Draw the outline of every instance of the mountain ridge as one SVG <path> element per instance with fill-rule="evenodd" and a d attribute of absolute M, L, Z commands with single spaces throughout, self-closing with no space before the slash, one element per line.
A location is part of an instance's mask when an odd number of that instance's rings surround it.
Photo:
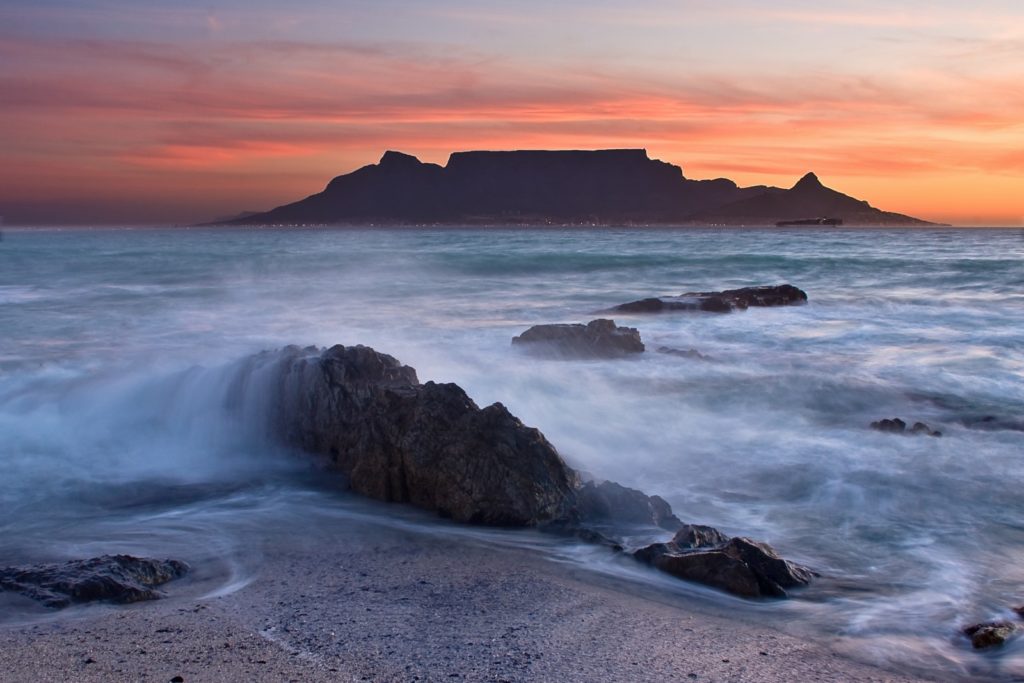
<path fill-rule="evenodd" d="M 838 218 L 848 225 L 935 225 L 921 219 L 876 209 L 869 204 L 824 186 L 816 174 L 808 173 L 789 189 L 765 186 L 740 187 L 730 179 L 693 180 L 685 177 L 681 167 L 649 157 L 645 149 L 454 151 L 444 166 L 420 161 L 417 157 L 388 149 L 377 162 L 331 179 L 323 191 L 271 210 L 211 224 L 218 225 L 425 225 L 429 224 L 580 225 L 774 225 L 777 221 L 825 217 Z"/>

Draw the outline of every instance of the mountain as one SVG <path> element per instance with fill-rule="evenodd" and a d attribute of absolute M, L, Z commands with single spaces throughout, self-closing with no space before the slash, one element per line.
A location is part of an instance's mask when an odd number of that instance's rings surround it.
<path fill-rule="evenodd" d="M 408 225 L 413 224 L 767 224 L 794 218 L 836 217 L 855 224 L 927 224 L 909 217 L 878 211 L 869 205 L 824 187 L 811 173 L 789 190 L 762 186 L 742 188 L 729 179 L 693 180 L 685 178 L 680 167 L 650 158 L 642 148 L 592 151 L 478 151 L 453 153 L 445 166 L 421 162 L 415 157 L 395 151 L 385 152 L 380 162 L 334 178 L 320 194 L 267 211 L 215 223 L 238 225 L 358 224 Z"/>
<path fill-rule="evenodd" d="M 821 217 L 841 218 L 844 225 L 929 225 L 930 223 L 905 215 L 878 210 L 865 201 L 859 200 L 824 186 L 813 172 L 803 176 L 791 189 L 767 188 L 760 194 L 725 205 L 693 214 L 690 220 L 715 225 L 754 225 Z"/>

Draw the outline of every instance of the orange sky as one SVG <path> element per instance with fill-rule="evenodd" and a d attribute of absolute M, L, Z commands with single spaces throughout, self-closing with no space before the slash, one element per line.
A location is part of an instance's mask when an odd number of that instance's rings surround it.
<path fill-rule="evenodd" d="M 319 191 L 331 177 L 377 160 L 385 149 L 398 149 L 442 164 L 452 150 L 479 149 L 646 147 L 651 156 L 679 164 L 690 178 L 729 177 L 742 184 L 790 185 L 805 172 L 814 169 L 826 184 L 883 208 L 937 221 L 974 225 L 1024 225 L 1024 9 L 1014 2 L 982 2 L 965 11 L 952 3 L 834 3 L 778 2 L 770 12 L 753 0 L 715 2 L 639 2 L 627 13 L 619 3 L 566 1 L 539 7 L 524 0 L 493 4 L 500 12 L 466 2 L 299 2 L 285 10 L 272 3 L 200 4 L 46 2 L 31 8 L 0 8 L 0 213 L 11 223 L 193 222 L 274 206 Z"/>

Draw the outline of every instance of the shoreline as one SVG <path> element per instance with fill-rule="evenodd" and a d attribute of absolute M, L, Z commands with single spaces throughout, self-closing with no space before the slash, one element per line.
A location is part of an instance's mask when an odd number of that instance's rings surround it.
<path fill-rule="evenodd" d="M 835 646 L 781 631 L 753 610 L 729 614 L 729 604 L 664 592 L 544 558 L 538 551 L 369 524 L 309 525 L 303 534 L 291 524 L 264 531 L 252 558 L 260 564 L 247 584 L 217 597 L 216 578 L 201 574 L 165 585 L 167 599 L 122 607 L 89 605 L 20 624 L 0 624 L 0 667 L 5 681 L 116 681 L 120 680 L 185 681 L 302 680 L 633 681 L 637 680 L 770 681 L 940 681 L 862 663 Z"/>

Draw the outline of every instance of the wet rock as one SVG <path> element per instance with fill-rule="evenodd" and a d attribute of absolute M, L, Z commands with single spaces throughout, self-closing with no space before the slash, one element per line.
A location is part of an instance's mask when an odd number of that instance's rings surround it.
<path fill-rule="evenodd" d="M 338 345 L 326 350 L 289 348 L 271 358 L 276 385 L 271 411 L 277 434 L 289 445 L 326 457 L 329 466 L 344 473 L 352 490 L 378 500 L 409 503 L 462 522 L 514 526 L 533 526 L 568 517 L 573 507 L 577 477 L 539 431 L 524 425 L 499 403 L 480 409 L 456 384 L 419 383 L 414 370 L 391 357 L 364 346 L 346 347 Z"/>
<path fill-rule="evenodd" d="M 770 546 L 742 537 L 729 538 L 714 528 L 696 525 L 684 525 L 670 542 L 651 545 L 634 552 L 635 558 L 679 578 L 708 585 L 742 597 L 752 598 L 769 597 L 785 597 L 788 589 L 804 586 L 810 583 L 814 575 L 809 569 L 780 558 Z"/>
<path fill-rule="evenodd" d="M 620 305 L 609 310 L 614 312 L 633 313 L 659 313 L 689 311 L 697 311 L 726 313 L 751 307 L 768 307 L 804 304 L 808 299 L 806 292 L 790 284 L 750 287 L 718 292 L 691 292 L 672 297 L 649 298 Z"/>
<path fill-rule="evenodd" d="M 606 481 L 601 483 L 587 482 L 576 491 L 577 510 L 581 523 L 606 522 L 634 525 L 654 525 L 674 532 L 681 527 L 682 523 L 672 512 L 670 505 L 663 499 L 658 496 L 649 496 L 638 490 L 625 487 L 615 483 Z"/>
<path fill-rule="evenodd" d="M 130 603 L 161 598 L 163 594 L 153 588 L 185 575 L 190 568 L 186 563 L 175 560 L 157 560 L 126 555 L 107 555 L 96 558 L 22 567 L 0 568 L 0 589 L 17 593 L 38 601 L 51 608 L 63 608 L 72 604 L 99 601 L 118 603 Z"/>
<path fill-rule="evenodd" d="M 663 346 L 657 349 L 658 353 L 689 359 L 705 361 L 710 361 L 713 359 L 695 349 L 680 349 Z"/>
<path fill-rule="evenodd" d="M 1002 645 L 1020 629 L 1017 625 L 1007 621 L 993 621 L 970 625 L 962 629 L 963 634 L 971 640 L 972 646 L 976 649 L 986 649 Z"/>
<path fill-rule="evenodd" d="M 548 324 L 534 326 L 512 340 L 513 345 L 523 347 L 536 354 L 549 357 L 566 358 L 611 358 L 644 352 L 645 348 L 637 329 L 617 326 L 613 320 L 598 319 L 585 324 Z"/>
<path fill-rule="evenodd" d="M 942 432 L 931 429 L 928 425 L 922 422 L 916 422 L 908 431 L 906 422 L 898 418 L 878 420 L 871 423 L 871 428 L 886 433 L 902 434 L 925 435 L 935 437 L 942 437 Z"/>

